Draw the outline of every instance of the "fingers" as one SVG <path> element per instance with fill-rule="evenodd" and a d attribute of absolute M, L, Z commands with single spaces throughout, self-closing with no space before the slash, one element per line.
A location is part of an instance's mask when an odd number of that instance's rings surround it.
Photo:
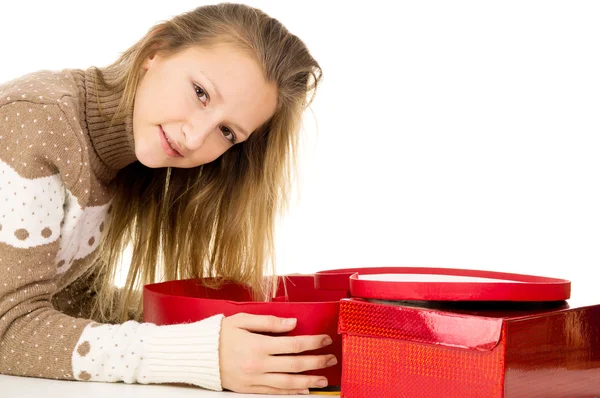
<path fill-rule="evenodd" d="M 322 348 L 331 344 L 332 342 L 331 338 L 327 335 L 309 335 L 305 336 L 276 336 L 278 337 L 262 336 L 264 339 L 263 347 L 265 347 L 266 352 L 272 355 L 296 353 L 300 353 L 306 351 L 314 350 Z"/>
<path fill-rule="evenodd" d="M 326 368 L 338 364 L 335 355 L 302 355 L 300 356 L 271 356 L 263 362 L 263 368 L 265 373 L 299 373 L 307 371 Z"/>
<path fill-rule="evenodd" d="M 264 336 L 264 345 L 266 352 L 271 355 L 295 353 L 300 353 L 305 351 L 314 350 L 330 345 L 333 340 L 327 335 L 311 335 L 307 336 L 290 336 L 272 337 Z M 296 320 L 292 318 L 281 318 L 269 315 L 256 315 L 244 313 L 240 313 L 226 318 L 227 322 L 231 322 L 232 326 L 237 327 L 252 332 L 266 332 L 277 333 L 291 331 L 296 325 Z"/>
<path fill-rule="evenodd" d="M 293 329 L 296 325 L 296 320 L 292 318 L 281 318 L 270 315 L 258 315 L 243 313 L 239 313 L 226 318 L 233 323 L 233 326 L 254 332 L 267 332 L 276 333 L 287 332 Z"/>
<path fill-rule="evenodd" d="M 260 380 L 261 385 L 272 387 L 276 389 L 296 391 L 311 388 L 322 388 L 327 386 L 327 379 L 322 376 L 302 375 L 298 375 L 274 373 L 268 373 L 261 375 Z"/>
<path fill-rule="evenodd" d="M 297 390 L 283 389 L 279 389 L 267 386 L 253 386 L 248 389 L 248 391 L 244 391 L 244 393 L 256 394 L 273 395 L 308 395 L 310 390 L 306 389 Z"/>

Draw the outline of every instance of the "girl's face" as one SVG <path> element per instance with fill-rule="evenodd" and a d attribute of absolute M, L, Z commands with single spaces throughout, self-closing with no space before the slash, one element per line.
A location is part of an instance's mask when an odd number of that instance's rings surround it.
<path fill-rule="evenodd" d="M 143 164 L 150 168 L 167 167 L 192 168 L 213 161 L 235 144 L 247 140 L 250 134 L 274 114 L 277 102 L 277 88 L 274 83 L 267 83 L 264 79 L 262 70 L 256 62 L 227 44 L 210 48 L 192 47 L 166 58 L 158 53 L 148 58 L 143 65 L 143 76 L 138 87 L 134 103 L 133 124 L 136 157 Z"/>

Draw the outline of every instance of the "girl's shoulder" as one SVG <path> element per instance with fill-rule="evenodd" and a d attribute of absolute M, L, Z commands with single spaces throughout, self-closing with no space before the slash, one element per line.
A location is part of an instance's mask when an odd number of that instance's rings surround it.
<path fill-rule="evenodd" d="M 0 161 L 4 167 L 9 168 L 20 176 L 29 179 L 41 178 L 61 174 L 67 187 L 76 184 L 80 166 L 85 162 L 83 149 L 87 146 L 80 122 L 81 106 L 81 96 L 76 77 L 77 70 L 67 70 L 60 71 L 40 71 L 24 75 L 0 85 Z"/>
<path fill-rule="evenodd" d="M 20 130 L 37 132 L 45 127 L 51 132 L 53 127 L 62 129 L 61 122 L 66 121 L 73 130 L 79 130 L 79 119 L 82 109 L 83 91 L 83 71 L 72 69 L 66 69 L 59 71 L 44 70 L 27 74 L 0 84 L 0 129 L 6 133 L 9 126 L 14 133 L 21 134 Z"/>
<path fill-rule="evenodd" d="M 43 104 L 48 104 L 57 103 L 66 96 L 73 97 L 77 97 L 78 89 L 75 77 L 78 70 L 65 69 L 58 71 L 44 70 L 26 74 L 0 84 L 0 107 L 12 103 L 21 101 Z"/>

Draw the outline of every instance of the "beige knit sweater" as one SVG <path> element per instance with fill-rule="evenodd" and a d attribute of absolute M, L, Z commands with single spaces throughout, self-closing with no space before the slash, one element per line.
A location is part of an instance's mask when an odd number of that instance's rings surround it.
<path fill-rule="evenodd" d="M 90 68 L 85 70 L 44 71 L 27 75 L 0 85 L 0 373 L 32 377 L 136 383 L 184 382 L 217 390 L 221 389 L 218 359 L 218 345 L 222 315 L 185 325 L 159 326 L 131 321 L 120 325 L 100 324 L 86 318 L 87 285 L 80 277 L 92 266 L 91 261 L 100 240 L 101 233 L 110 219 L 110 204 L 114 189 L 110 182 L 118 170 L 135 161 L 131 113 L 124 124 L 109 126 L 110 115 L 115 112 L 122 93 L 106 91 L 94 92 L 94 81 L 101 72 L 109 83 L 113 77 L 109 69 Z"/>

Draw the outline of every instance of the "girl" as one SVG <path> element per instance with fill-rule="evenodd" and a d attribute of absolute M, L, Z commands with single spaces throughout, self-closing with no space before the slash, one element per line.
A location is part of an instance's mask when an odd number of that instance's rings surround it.
<path fill-rule="evenodd" d="M 184 382 L 216 390 L 273 394 L 308 393 L 308 387 L 323 387 L 328 381 L 320 376 L 289 374 L 333 365 L 337 360 L 332 356 L 289 355 L 319 348 L 332 342 L 328 336 L 270 337 L 259 332 L 282 333 L 295 328 L 293 320 L 243 314 L 227 317 L 219 315 L 194 323 L 166 326 L 141 323 L 140 288 L 145 284 L 164 279 L 216 277 L 216 287 L 224 279 L 248 284 L 260 300 L 270 297 L 273 283 L 264 283 L 264 275 L 273 275 L 273 229 L 277 214 L 285 208 L 302 114 L 322 77 L 320 67 L 300 40 L 274 19 L 254 8 L 232 3 L 201 7 L 155 26 L 109 67 L 32 73 L 0 86 L 0 373 L 14 375 L 75 380 L 138 383 Z M 121 253 L 129 243 L 134 249 L 125 287 L 116 293 L 113 288 Z"/>

